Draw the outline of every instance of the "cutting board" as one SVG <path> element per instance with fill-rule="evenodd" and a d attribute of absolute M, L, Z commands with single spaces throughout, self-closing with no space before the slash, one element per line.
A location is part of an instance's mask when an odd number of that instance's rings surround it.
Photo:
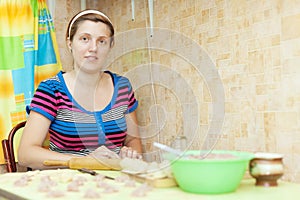
<path fill-rule="evenodd" d="M 172 177 L 154 178 L 156 177 L 147 176 L 147 174 L 132 174 L 124 173 L 130 176 L 133 179 L 138 182 L 142 183 L 146 183 L 151 186 L 157 188 L 164 188 L 173 187 L 177 186 L 177 184 L 176 180 Z"/>

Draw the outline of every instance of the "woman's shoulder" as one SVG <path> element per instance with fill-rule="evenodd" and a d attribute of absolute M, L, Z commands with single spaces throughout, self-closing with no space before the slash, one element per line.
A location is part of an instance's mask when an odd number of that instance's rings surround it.
<path fill-rule="evenodd" d="M 118 84 L 130 84 L 130 82 L 128 78 L 127 77 L 114 72 L 108 71 L 105 72 L 109 74 L 110 74 L 113 80 L 115 85 Z"/>
<path fill-rule="evenodd" d="M 58 89 L 57 88 L 62 86 L 63 76 L 62 77 L 62 73 L 61 71 L 59 72 L 55 75 L 47 78 L 40 82 L 39 87 L 47 87 L 54 88 Z"/>
<path fill-rule="evenodd" d="M 47 78 L 42 81 L 42 82 L 46 83 L 55 82 L 61 82 L 61 80 L 63 76 L 62 77 L 63 72 L 61 71 L 59 72 L 55 75 Z"/>
<path fill-rule="evenodd" d="M 58 73 L 47 78 L 41 81 L 42 82 L 60 82 L 60 77 L 62 77 L 62 73 L 64 72 L 59 71 Z"/>

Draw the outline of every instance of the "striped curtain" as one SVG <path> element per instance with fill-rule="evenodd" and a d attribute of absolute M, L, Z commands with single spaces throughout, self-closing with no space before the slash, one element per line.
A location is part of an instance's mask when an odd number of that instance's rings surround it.
<path fill-rule="evenodd" d="M 53 21 L 46 4 L 46 0 L 0 0 L 0 140 L 7 138 L 9 130 L 17 123 L 26 119 L 25 107 L 29 104 L 37 84 L 42 80 L 56 74 L 61 69 L 61 65 L 54 29 Z M 1 145 L 0 154 L 0 163 L 4 163 L 4 160 Z"/>

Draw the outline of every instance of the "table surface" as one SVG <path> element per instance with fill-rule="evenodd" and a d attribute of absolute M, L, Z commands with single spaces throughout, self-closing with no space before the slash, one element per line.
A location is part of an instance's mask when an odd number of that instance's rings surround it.
<path fill-rule="evenodd" d="M 267 199 L 278 200 L 287 199 L 291 200 L 300 198 L 300 184 L 279 181 L 277 187 L 265 187 L 255 186 L 255 180 L 251 178 L 244 178 L 236 191 L 231 193 L 214 195 L 193 194 L 182 191 L 179 187 L 157 188 L 152 188 L 142 197 L 134 197 L 133 194 L 137 189 L 143 185 L 142 183 L 136 183 L 134 187 L 125 186 L 124 183 L 115 180 L 105 179 L 106 183 L 111 185 L 117 189 L 117 191 L 111 193 L 107 193 L 100 187 L 96 187 L 95 176 L 81 173 L 76 170 L 63 169 L 61 170 L 51 170 L 16 173 L 8 173 L 0 175 L 0 195 L 4 196 L 8 199 L 40 199 L 85 199 L 84 194 L 89 190 L 94 190 L 100 195 L 100 199 L 117 199 L 122 198 L 122 200 L 129 199 L 139 199 L 143 198 L 149 200 L 153 199 L 154 200 L 161 199 L 165 197 L 175 199 L 194 200 L 192 199 L 209 200 L 257 200 L 263 200 Z M 43 176 L 48 176 L 57 183 L 52 189 L 54 191 L 64 191 L 64 196 L 60 197 L 50 198 L 48 193 L 39 191 L 41 180 Z M 83 186 L 80 186 L 79 192 L 67 192 L 67 186 L 74 177 L 85 177 L 86 181 Z M 116 171 L 97 171 L 98 173 L 116 178 L 124 175 L 120 172 Z M 25 176 L 30 176 L 30 180 L 26 186 L 15 186 L 15 182 Z"/>

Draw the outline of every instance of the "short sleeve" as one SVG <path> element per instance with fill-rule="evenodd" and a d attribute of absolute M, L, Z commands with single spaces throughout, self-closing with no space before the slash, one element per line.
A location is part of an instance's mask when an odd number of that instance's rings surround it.
<path fill-rule="evenodd" d="M 131 84 L 128 78 L 112 73 L 112 74 L 114 81 L 115 88 L 116 88 L 117 92 L 115 92 L 115 100 L 114 107 L 120 107 L 118 106 L 125 107 L 126 107 L 126 110 L 124 110 L 124 113 L 127 114 L 132 112 L 136 110 L 138 106 L 138 102 L 136 98 L 135 97 L 133 89 Z"/>
<path fill-rule="evenodd" d="M 50 80 L 47 80 L 40 83 L 34 95 L 29 108 L 29 111 L 34 111 L 38 113 L 39 113 L 47 118 L 52 121 L 54 120 L 57 114 L 57 100 L 55 94 L 55 89 L 52 84 Z"/>
<path fill-rule="evenodd" d="M 136 110 L 138 106 L 138 102 L 136 98 L 135 97 L 134 92 L 132 88 L 131 84 L 128 80 L 128 88 L 129 86 L 128 90 L 129 94 L 128 97 L 129 102 L 128 107 L 128 113 L 130 113 Z"/>

